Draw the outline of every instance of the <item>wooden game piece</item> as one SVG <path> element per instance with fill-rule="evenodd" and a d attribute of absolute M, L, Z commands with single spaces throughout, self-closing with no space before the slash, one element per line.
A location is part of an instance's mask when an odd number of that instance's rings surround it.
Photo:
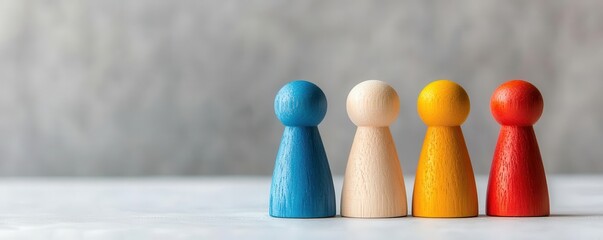
<path fill-rule="evenodd" d="M 478 208 L 476 184 L 468 152 L 460 125 L 465 121 L 470 111 L 470 101 L 466 92 L 460 85 L 448 80 L 438 80 L 429 84 L 423 89 L 418 98 L 418 112 L 422 120 L 428 126 L 417 168 L 413 195 L 412 210 L 413 216 L 422 217 L 472 217 L 478 215 Z"/>
<path fill-rule="evenodd" d="M 356 85 L 349 94 L 347 100 L 347 110 L 349 117 L 354 124 L 358 126 L 351 149 L 345 174 L 341 200 L 341 215 L 345 217 L 372 218 L 398 217 L 407 215 L 407 207 L 406 194 L 403 176 L 394 141 L 388 126 L 398 117 L 400 105 L 399 98 L 395 90 L 385 82 L 374 80 L 369 80 Z"/>
<path fill-rule="evenodd" d="M 321 89 L 312 83 L 301 80 L 287 83 L 278 93 L 275 99 L 274 106 L 276 115 L 285 127 L 276 159 L 271 188 L 269 214 L 274 217 L 291 218 L 308 218 L 331 217 L 336 214 L 336 201 L 332 177 L 324 147 L 317 126 L 325 116 L 327 108 L 326 98 Z"/>
<path fill-rule="evenodd" d="M 496 121 L 502 125 L 493 158 L 487 191 L 486 214 L 492 216 L 512 216 L 516 217 L 527 216 L 548 216 L 550 212 L 549 205 L 549 198 L 545 172 L 533 126 L 540 117 L 543 111 L 543 99 L 541 94 L 535 86 L 523 80 L 511 80 L 498 87 L 494 92 L 491 99 L 491 110 Z"/>

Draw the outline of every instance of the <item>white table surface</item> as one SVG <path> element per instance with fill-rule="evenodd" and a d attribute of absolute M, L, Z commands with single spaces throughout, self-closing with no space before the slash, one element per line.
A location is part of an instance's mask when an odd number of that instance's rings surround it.
<path fill-rule="evenodd" d="M 603 239 L 603 176 L 568 176 L 548 176 L 552 216 L 537 218 L 501 218 L 484 216 L 486 177 L 477 177 L 481 215 L 475 218 L 453 219 L 431 219 L 408 217 L 388 219 L 355 219 L 338 217 L 322 219 L 281 219 L 269 217 L 267 212 L 270 177 L 137 178 L 115 178 L 111 179 L 69 178 L 0 179 L 0 239 L 217 239 L 331 239 L 335 238 L 360 239 L 446 239 L 450 238 L 479 239 L 532 239 L 536 238 L 585 239 Z M 413 181 L 413 177 L 406 177 L 406 184 L 410 203 Z M 335 184 L 338 196 L 341 189 L 341 178 L 336 178 Z"/>

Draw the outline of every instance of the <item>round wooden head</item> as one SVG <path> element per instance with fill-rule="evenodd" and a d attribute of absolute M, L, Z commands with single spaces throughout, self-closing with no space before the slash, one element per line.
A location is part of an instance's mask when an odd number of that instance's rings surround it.
<path fill-rule="evenodd" d="M 417 104 L 419 115 L 425 124 L 429 126 L 459 126 L 465 121 L 469 114 L 470 110 L 470 100 L 465 90 L 458 84 L 449 80 L 437 80 L 427 85 L 421 92 L 418 97 Z"/>
<path fill-rule="evenodd" d="M 375 80 L 367 80 L 356 85 L 350 92 L 347 98 L 346 106 L 349 117 L 354 124 L 358 126 L 367 126 L 382 127 L 389 126 L 398 116 L 400 108 L 400 103 L 398 94 L 392 87 L 383 81 Z"/>
<path fill-rule="evenodd" d="M 542 114 L 544 105 L 542 96 L 540 92 L 535 86 L 528 82 L 521 80 L 511 80 L 499 86 L 494 92 L 492 96 L 490 105 L 492 113 L 497 122 L 503 125 L 524 126 L 530 126 L 535 124 Z"/>
<path fill-rule="evenodd" d="M 326 97 L 322 90 L 317 86 L 310 82 L 302 80 L 297 80 L 289 83 L 282 87 L 276 95 L 274 103 L 275 113 L 278 119 L 286 126 L 317 126 L 323 119 L 326 113 L 327 107 L 327 102 Z"/>

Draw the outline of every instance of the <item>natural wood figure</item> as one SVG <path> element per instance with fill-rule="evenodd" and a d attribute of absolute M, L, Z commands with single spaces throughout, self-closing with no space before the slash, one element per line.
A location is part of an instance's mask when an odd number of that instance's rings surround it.
<path fill-rule="evenodd" d="M 528 82 L 520 80 L 512 80 L 501 85 L 493 94 L 491 100 L 491 110 L 496 121 L 502 125 L 494 154 L 490 175 L 487 193 L 486 210 L 487 215 L 496 216 L 512 216 L 516 217 L 527 216 L 549 216 L 549 198 L 545 172 L 533 126 L 540 117 L 543 111 L 543 97 L 537 88 Z"/>
<path fill-rule="evenodd" d="M 465 121 L 470 111 L 470 101 L 466 92 L 460 85 L 448 80 L 438 80 L 429 84 L 423 89 L 418 98 L 418 112 L 422 120 L 428 126 L 417 168 L 413 195 L 412 210 L 413 216 L 422 217 L 472 217 L 478 215 L 478 206 L 476 185 L 468 151 L 460 125 Z"/>
<path fill-rule="evenodd" d="M 269 213 L 272 217 L 293 218 L 307 218 L 330 217 L 336 215 L 336 200 L 332 177 L 327 158 L 317 126 L 325 116 L 327 108 L 327 100 L 322 90 L 312 83 L 305 81 L 299 80 L 288 83 L 278 92 L 274 103 L 275 113 L 278 118 L 285 126 L 275 163 L 271 187 Z"/>
<path fill-rule="evenodd" d="M 400 105 L 399 98 L 395 90 L 385 82 L 374 80 L 369 80 L 356 85 L 349 94 L 347 100 L 347 112 L 352 122 L 358 126 L 351 149 L 345 174 L 341 200 L 341 215 L 345 217 L 372 218 L 398 217 L 407 215 L 407 207 L 406 194 L 403 176 L 394 141 L 388 126 L 398 117 Z"/>

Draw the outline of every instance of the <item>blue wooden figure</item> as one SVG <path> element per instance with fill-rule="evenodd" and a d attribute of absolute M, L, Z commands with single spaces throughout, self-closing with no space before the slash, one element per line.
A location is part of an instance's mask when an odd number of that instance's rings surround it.
<path fill-rule="evenodd" d="M 274 217 L 291 218 L 315 218 L 336 216 L 336 201 L 332 177 L 324 147 L 317 126 L 325 116 L 327 108 L 326 98 L 321 89 L 314 84 L 307 81 L 297 80 L 287 84 L 277 93 L 274 104 L 275 114 L 285 127 L 276 159 L 271 188 L 269 214 Z"/>

